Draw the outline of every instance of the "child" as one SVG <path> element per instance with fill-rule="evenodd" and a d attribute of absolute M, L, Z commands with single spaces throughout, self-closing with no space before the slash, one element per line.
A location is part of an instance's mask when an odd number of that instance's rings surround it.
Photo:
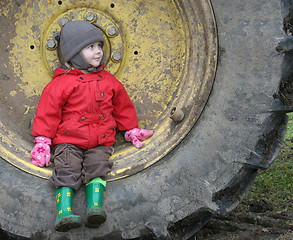
<path fill-rule="evenodd" d="M 67 69 L 55 69 L 53 79 L 45 88 L 40 99 L 33 125 L 32 134 L 35 138 L 35 145 L 31 153 L 31 160 L 33 164 L 42 167 L 49 164 L 50 158 L 50 144 L 54 147 L 54 159 L 55 166 L 50 181 L 56 189 L 57 217 L 54 228 L 58 231 L 64 231 L 81 226 L 80 216 L 72 214 L 72 204 L 73 190 L 77 191 L 82 183 L 86 184 L 87 208 L 87 224 L 91 227 L 97 227 L 106 220 L 106 215 L 102 208 L 103 194 L 105 190 L 106 183 L 103 179 L 111 169 L 112 165 L 108 160 L 113 153 L 113 147 L 116 131 L 122 132 L 126 141 L 132 141 L 133 145 L 140 148 L 143 140 L 149 138 L 154 134 L 153 130 L 139 129 L 135 108 L 121 83 L 112 75 L 103 69 L 103 64 L 105 60 L 105 55 L 103 51 L 104 39 L 101 31 L 89 22 L 83 21 L 68 22 L 61 30 L 60 43 L 61 52 L 66 63 Z"/>

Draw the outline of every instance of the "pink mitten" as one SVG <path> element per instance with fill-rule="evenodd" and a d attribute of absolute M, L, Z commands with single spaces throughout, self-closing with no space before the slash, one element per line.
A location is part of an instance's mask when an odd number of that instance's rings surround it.
<path fill-rule="evenodd" d="M 48 166 L 50 161 L 50 151 L 51 139 L 46 137 L 38 136 L 40 137 L 36 137 L 34 141 L 35 145 L 32 151 L 31 152 L 31 162 L 35 165 L 41 167 L 45 166 L 44 165 Z"/>
<path fill-rule="evenodd" d="M 155 132 L 154 130 L 149 130 L 138 128 L 133 128 L 133 129 L 126 131 L 125 136 L 125 140 L 127 141 L 131 141 L 134 146 L 138 148 L 140 148 L 142 147 L 142 143 L 141 141 L 145 140 L 151 137 L 152 137 Z"/>

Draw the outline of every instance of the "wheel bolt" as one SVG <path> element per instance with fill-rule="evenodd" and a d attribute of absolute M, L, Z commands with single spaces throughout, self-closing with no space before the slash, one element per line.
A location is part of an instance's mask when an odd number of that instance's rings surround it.
<path fill-rule="evenodd" d="M 53 39 L 49 39 L 47 42 L 47 46 L 48 50 L 54 50 L 56 47 L 56 43 Z"/>
<path fill-rule="evenodd" d="M 173 121 L 178 122 L 182 121 L 184 117 L 184 113 L 180 108 L 174 107 L 173 107 L 170 113 L 170 117 Z"/>
<path fill-rule="evenodd" d="M 88 12 L 85 17 L 86 20 L 90 22 L 93 22 L 94 21 L 96 17 L 94 13 L 90 12 Z"/>
<path fill-rule="evenodd" d="M 121 53 L 119 52 L 115 52 L 112 56 L 112 60 L 115 62 L 117 62 L 121 61 Z"/>
<path fill-rule="evenodd" d="M 113 37 L 116 35 L 116 28 L 115 27 L 112 27 L 108 28 L 107 32 L 108 36 Z"/>
<path fill-rule="evenodd" d="M 64 17 L 60 19 L 59 22 L 60 26 L 62 27 L 67 23 L 69 22 L 69 19 L 66 17 Z"/>

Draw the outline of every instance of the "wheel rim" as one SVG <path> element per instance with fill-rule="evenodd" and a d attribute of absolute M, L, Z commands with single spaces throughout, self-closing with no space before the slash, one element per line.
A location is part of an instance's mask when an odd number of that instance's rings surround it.
<path fill-rule="evenodd" d="M 116 152 L 111 158 L 114 162 L 113 168 L 107 180 L 114 180 L 134 174 L 148 167 L 158 161 L 178 145 L 195 124 L 205 105 L 211 90 L 215 74 L 217 57 L 217 47 L 216 26 L 211 6 L 209 1 L 160 1 L 158 6 L 158 1 L 150 0 L 147 4 L 143 1 L 136 1 L 132 3 L 121 1 L 104 1 L 100 3 L 93 1 L 84 1 L 73 4 L 68 1 L 40 2 L 29 5 L 17 6 L 9 1 L 1 6 L 4 37 L 6 44 L 0 55 L 8 61 L 1 68 L 1 123 L 0 121 L 2 143 L 0 151 L 2 158 L 19 168 L 34 175 L 44 178 L 50 177 L 52 168 L 38 168 L 30 163 L 30 151 L 33 146 L 33 140 L 30 136 L 32 121 L 40 95 L 44 87 L 51 79 L 53 70 L 61 64 L 56 47 L 58 43 L 55 38 L 59 33 L 62 25 L 67 21 L 83 19 L 91 22 L 102 30 L 106 39 L 105 50 L 107 56 L 105 68 L 122 82 L 136 107 L 140 127 L 156 130 L 156 134 L 150 139 L 144 142 L 144 147 L 139 150 L 122 140 L 121 136 L 117 135 Z M 175 107 L 183 110 L 185 116 L 182 121 L 176 122 L 169 118 L 170 112 Z"/>

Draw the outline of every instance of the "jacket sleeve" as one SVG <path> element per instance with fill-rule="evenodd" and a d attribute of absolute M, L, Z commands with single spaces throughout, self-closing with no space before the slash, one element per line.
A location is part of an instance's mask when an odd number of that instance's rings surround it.
<path fill-rule="evenodd" d="M 50 138 L 54 138 L 56 134 L 57 129 L 61 121 L 62 111 L 63 106 L 67 100 L 66 95 L 62 89 L 56 82 L 57 81 L 52 81 L 45 87 L 43 91 L 40 99 L 38 105 L 35 118 L 33 124 L 31 136 L 44 136 Z"/>
<path fill-rule="evenodd" d="M 130 129 L 138 127 L 138 122 L 136 113 L 135 108 L 125 89 L 121 83 L 119 81 L 118 89 L 113 98 L 113 103 L 114 107 L 113 116 L 117 124 L 117 130 L 120 131 L 130 130 Z"/>

